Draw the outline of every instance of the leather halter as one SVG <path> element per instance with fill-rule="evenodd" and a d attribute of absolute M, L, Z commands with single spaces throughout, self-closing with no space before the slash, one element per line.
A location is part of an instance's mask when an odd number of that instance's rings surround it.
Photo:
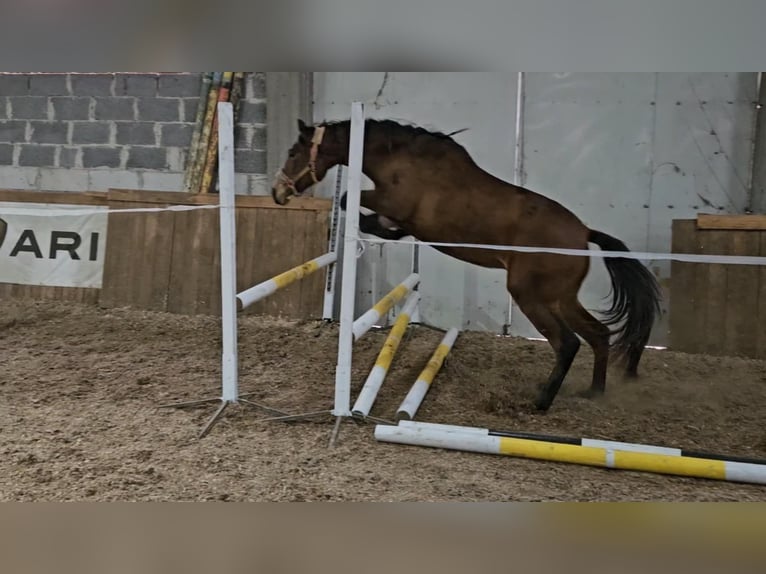
<path fill-rule="evenodd" d="M 325 126 L 316 127 L 311 142 L 312 145 L 310 151 L 308 164 L 296 175 L 290 178 L 281 168 L 277 174 L 278 181 L 291 189 L 296 196 L 301 195 L 294 184 L 303 177 L 308 172 L 311 176 L 314 184 L 319 182 L 316 176 L 316 161 L 318 153 L 318 149 L 322 142 L 325 130 Z"/>

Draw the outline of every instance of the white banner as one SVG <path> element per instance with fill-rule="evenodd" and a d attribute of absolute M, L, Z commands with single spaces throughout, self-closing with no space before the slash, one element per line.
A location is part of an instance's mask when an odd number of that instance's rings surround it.
<path fill-rule="evenodd" d="M 92 288 L 101 288 L 102 282 L 108 214 L 108 207 L 92 206 L 0 202 L 0 282 L 29 285 Z M 75 215 L 53 215 L 52 211 L 76 211 L 84 208 L 91 212 Z"/>

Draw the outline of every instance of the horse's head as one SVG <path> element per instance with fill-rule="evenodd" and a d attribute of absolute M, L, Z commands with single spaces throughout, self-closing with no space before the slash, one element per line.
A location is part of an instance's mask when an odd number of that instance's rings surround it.
<path fill-rule="evenodd" d="M 298 120 L 299 136 L 295 144 L 290 148 L 286 162 L 277 174 L 272 186 L 272 196 L 275 202 L 284 206 L 292 195 L 298 196 L 305 192 L 308 188 L 322 180 L 330 168 L 337 163 L 337 158 L 333 158 L 328 152 L 329 145 L 325 140 L 325 126 L 313 127 L 307 126 L 302 120 Z"/>

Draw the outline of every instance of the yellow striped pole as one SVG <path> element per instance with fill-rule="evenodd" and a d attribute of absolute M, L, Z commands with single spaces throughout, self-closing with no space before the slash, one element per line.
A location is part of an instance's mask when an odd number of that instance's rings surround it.
<path fill-rule="evenodd" d="M 417 411 L 433 381 L 436 375 L 442 367 L 444 360 L 450 351 L 459 333 L 458 329 L 453 327 L 445 335 L 425 367 L 401 404 L 397 412 L 397 419 L 412 419 Z"/>
<path fill-rule="evenodd" d="M 384 381 L 402 338 L 409 324 L 411 316 L 419 302 L 420 296 L 417 291 L 413 291 L 407 299 L 392 328 L 378 356 L 375 364 L 367 378 L 352 409 L 352 414 L 359 416 L 368 416 L 378 392 Z"/>
<path fill-rule="evenodd" d="M 509 437 L 489 434 L 487 430 L 409 421 L 400 421 L 399 425 L 376 425 L 375 439 L 387 442 L 509 456 L 555 462 L 560 462 L 615 469 L 746 483 L 766 484 L 766 464 L 761 464 L 666 454 L 651 450 L 641 451 L 607 447 L 587 446 Z"/>
<path fill-rule="evenodd" d="M 213 77 L 213 72 L 205 72 L 202 76 L 197 110 L 196 111 L 194 128 L 188 154 L 184 183 L 184 189 L 187 193 L 192 191 L 191 185 L 192 175 L 198 160 L 199 147 L 205 114 L 207 101 Z"/>
<path fill-rule="evenodd" d="M 218 128 L 218 118 L 217 113 L 214 117 L 210 133 L 210 139 L 207 150 L 205 160 L 199 191 L 202 194 L 208 193 L 212 183 L 218 156 L 218 141 L 219 137 Z M 224 72 L 223 77 L 217 99 L 218 102 L 224 102 L 228 101 L 234 72 Z"/>
<path fill-rule="evenodd" d="M 250 306 L 256 302 L 297 281 L 336 261 L 337 255 L 334 253 L 328 253 L 286 271 L 272 278 L 262 282 L 238 294 L 237 293 L 238 310 L 242 310 Z"/>
<path fill-rule="evenodd" d="M 360 338 L 382 317 L 399 301 L 411 291 L 419 282 L 419 275 L 416 273 L 412 273 L 401 283 L 394 288 L 382 298 L 370 309 L 354 321 L 352 330 L 353 332 L 354 342 Z"/>
<path fill-rule="evenodd" d="M 216 115 L 216 108 L 222 77 L 222 72 L 214 72 L 213 78 L 206 103 L 202 131 L 197 152 L 197 160 L 191 175 L 190 187 L 192 193 L 198 193 L 205 165 L 212 127 L 213 119 Z"/>

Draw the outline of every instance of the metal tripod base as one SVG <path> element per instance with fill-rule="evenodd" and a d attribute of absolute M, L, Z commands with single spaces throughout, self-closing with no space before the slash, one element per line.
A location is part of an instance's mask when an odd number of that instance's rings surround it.
<path fill-rule="evenodd" d="M 241 404 L 267 411 L 273 414 L 278 418 L 288 416 L 285 412 L 242 398 L 251 394 L 240 395 L 239 400 L 235 401 L 224 400 L 220 397 L 202 399 L 172 403 L 158 406 L 161 408 L 188 408 L 198 406 L 209 403 L 220 402 L 219 407 L 203 427 L 197 438 L 202 438 L 206 436 L 221 417 L 226 409 L 231 404 Z"/>
<path fill-rule="evenodd" d="M 198 436 L 200 439 L 206 436 L 221 417 L 226 409 L 231 404 L 242 404 L 271 413 L 273 416 L 266 418 L 256 420 L 257 423 L 282 421 L 283 422 L 296 421 L 322 415 L 328 415 L 332 414 L 333 410 L 326 410 L 310 412 L 301 414 L 292 414 L 243 398 L 253 393 L 241 395 L 238 400 L 234 401 L 225 400 L 220 397 L 192 400 L 172 403 L 161 405 L 157 408 L 189 408 L 220 401 L 220 405 L 204 426 Z M 342 417 L 338 417 L 338 419 L 330 444 L 333 445 L 337 436 L 338 428 Z"/>

